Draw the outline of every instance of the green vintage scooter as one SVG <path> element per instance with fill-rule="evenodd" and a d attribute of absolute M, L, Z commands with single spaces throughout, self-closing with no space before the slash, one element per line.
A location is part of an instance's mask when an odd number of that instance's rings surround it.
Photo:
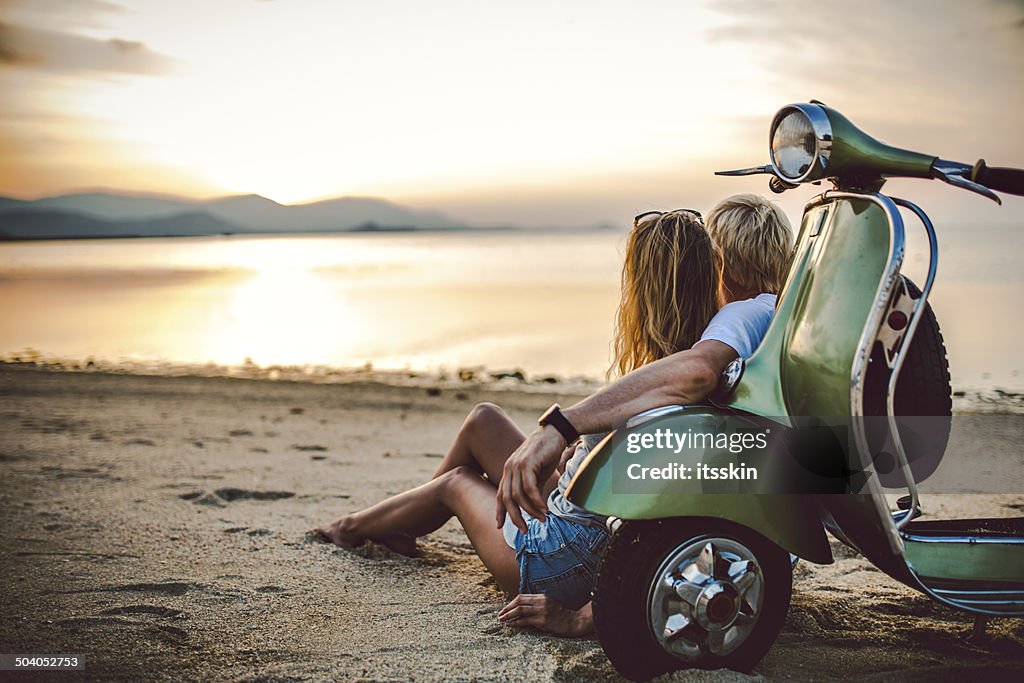
<path fill-rule="evenodd" d="M 770 132 L 770 164 L 721 175 L 769 174 L 774 192 L 828 179 L 835 186 L 805 205 L 792 263 L 771 326 L 755 354 L 728 367 L 717 392 L 703 405 L 662 407 L 633 417 L 591 452 L 566 493 L 571 501 L 609 517 L 613 535 L 599 571 L 593 602 L 598 637 L 610 660 L 622 674 L 637 681 L 685 667 L 751 669 L 777 638 L 790 604 L 793 556 L 817 563 L 833 562 L 826 531 L 858 552 L 890 576 L 944 604 L 981 615 L 1024 615 L 1024 519 L 921 521 L 917 484 L 936 468 L 949 435 L 951 408 L 949 376 L 941 333 L 927 300 L 936 274 L 937 240 L 931 221 L 915 204 L 880 193 L 886 177 L 934 178 L 1001 202 L 991 189 L 1024 195 L 1024 171 L 958 163 L 885 145 L 862 132 L 840 113 L 814 101 L 786 106 L 775 115 Z M 633 482 L 628 466 L 680 464 L 691 467 L 759 464 L 757 479 L 662 479 Z M 901 207 L 920 222 L 930 244 L 930 267 L 921 290 L 901 274 L 906 239 Z M 723 441 L 681 451 L 656 440 L 658 433 L 765 434 L 769 452 L 723 447 Z M 892 512 L 882 489 L 898 484 L 910 490 Z M 897 421 L 911 415 L 930 421 L 926 430 L 903 429 Z M 903 432 L 927 432 L 926 455 Z"/>

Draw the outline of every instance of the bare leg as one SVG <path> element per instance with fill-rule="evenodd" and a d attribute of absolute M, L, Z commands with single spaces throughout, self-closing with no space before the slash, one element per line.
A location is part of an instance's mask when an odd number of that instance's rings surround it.
<path fill-rule="evenodd" d="M 468 466 L 486 475 L 487 479 L 496 485 L 500 481 L 505 461 L 525 441 L 525 435 L 500 407 L 492 403 L 481 403 L 476 405 L 466 418 L 447 454 L 434 474 L 435 478 L 446 472 L 461 466 Z"/>
<path fill-rule="evenodd" d="M 382 544 L 399 553 L 411 556 L 416 554 L 416 537 L 439 529 L 453 514 L 440 500 L 440 490 L 445 484 L 449 473 L 415 488 L 390 497 L 365 509 L 339 518 L 333 522 L 313 529 L 322 538 L 342 547 L 357 547 L 368 539 Z"/>
<path fill-rule="evenodd" d="M 480 478 L 481 473 L 493 487 L 500 481 L 506 459 L 524 442 L 525 435 L 500 407 L 492 403 L 479 403 L 467 416 L 447 454 L 440 464 L 431 482 L 389 498 L 359 512 L 341 517 L 331 524 L 317 527 L 314 531 L 326 540 L 344 547 L 354 547 L 369 539 L 379 542 L 397 552 L 408 555 L 416 555 L 415 538 L 434 531 L 445 523 L 454 511 L 437 509 L 436 490 L 430 486 L 448 473 L 464 469 Z M 557 474 L 553 474 L 545 484 L 545 497 L 557 484 Z"/>
<path fill-rule="evenodd" d="M 500 530 L 492 522 L 497 488 L 470 468 L 462 466 L 449 471 L 425 484 L 387 499 L 365 510 L 349 515 L 316 530 L 323 537 L 341 546 L 355 546 L 367 539 L 378 541 L 401 552 L 401 548 L 392 545 L 396 539 L 406 538 L 414 544 L 414 538 L 435 531 L 454 515 L 458 517 L 478 554 L 504 590 L 513 595 L 518 592 L 519 574 L 514 552 L 506 543 Z"/>
<path fill-rule="evenodd" d="M 508 546 L 500 529 L 494 525 L 494 512 L 497 490 L 493 484 L 475 475 L 456 475 L 455 481 L 446 491 L 446 502 L 457 516 L 478 555 L 504 592 L 512 597 L 518 594 L 520 578 L 519 569 L 514 550 Z"/>
<path fill-rule="evenodd" d="M 506 461 L 525 439 L 525 435 L 499 405 L 484 402 L 476 405 L 467 416 L 447 454 L 434 474 L 435 478 L 457 467 L 466 466 L 486 475 L 487 480 L 496 485 L 500 482 Z M 542 489 L 545 497 L 556 487 L 558 478 L 557 472 L 551 476 Z"/>

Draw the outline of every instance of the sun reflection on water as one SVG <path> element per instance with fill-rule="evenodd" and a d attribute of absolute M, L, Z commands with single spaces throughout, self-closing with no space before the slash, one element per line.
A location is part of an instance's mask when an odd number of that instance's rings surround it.
<path fill-rule="evenodd" d="M 199 363 L 277 365 L 430 369 L 482 365 L 498 369 L 521 368 L 527 372 L 600 377 L 607 367 L 623 234 L 597 231 L 584 234 L 426 234 L 154 239 L 6 244 L 0 248 L 0 354 L 18 353 L 29 347 L 55 358 Z M 931 298 L 943 328 L 955 386 L 1021 388 L 1019 343 L 1024 322 L 1006 312 L 1019 309 L 1020 276 L 996 266 L 1024 231 L 999 233 L 1000 248 L 983 250 L 971 236 L 948 231 L 942 237 L 948 258 Z"/>

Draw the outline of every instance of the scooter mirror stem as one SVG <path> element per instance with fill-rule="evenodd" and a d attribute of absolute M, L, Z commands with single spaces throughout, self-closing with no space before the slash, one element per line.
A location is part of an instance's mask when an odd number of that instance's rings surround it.
<path fill-rule="evenodd" d="M 776 175 L 774 169 L 769 165 L 763 165 L 744 169 L 725 171 L 716 171 L 714 175 L 727 176 L 742 176 L 760 174 Z"/>

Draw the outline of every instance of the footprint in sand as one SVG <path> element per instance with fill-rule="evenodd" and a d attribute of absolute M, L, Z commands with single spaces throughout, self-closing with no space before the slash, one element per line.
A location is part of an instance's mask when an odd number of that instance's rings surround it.
<path fill-rule="evenodd" d="M 124 441 L 123 444 L 126 445 L 137 445 L 152 446 L 156 446 L 155 442 L 149 439 L 143 438 L 132 438 Z"/>
<path fill-rule="evenodd" d="M 140 604 L 111 608 L 98 613 L 102 616 L 131 615 L 149 615 L 167 618 L 188 618 L 181 610 L 157 606 Z"/>
<path fill-rule="evenodd" d="M 87 630 L 98 628 L 114 628 L 122 632 L 127 628 L 139 631 L 146 636 L 166 642 L 172 645 L 179 645 L 189 638 L 189 633 L 185 630 L 177 627 L 145 621 L 140 621 L 114 616 L 90 616 L 86 617 L 77 617 L 59 620 L 55 623 L 63 629 L 75 633 L 81 633 Z"/>
<path fill-rule="evenodd" d="M 237 500 L 278 500 L 292 497 L 296 494 L 286 491 L 258 491 L 236 488 L 222 488 L 216 490 L 215 494 L 227 502 L 231 502 Z"/>
<path fill-rule="evenodd" d="M 256 491 L 238 488 L 229 487 L 218 489 L 211 493 L 203 491 L 194 491 L 178 495 L 181 499 L 193 502 L 193 504 L 217 507 L 224 507 L 229 503 L 241 500 L 272 501 L 294 497 L 295 493 L 287 491 Z"/>
<path fill-rule="evenodd" d="M 80 420 L 71 420 L 60 417 L 52 417 L 39 420 L 29 418 L 21 420 L 21 427 L 46 434 L 54 434 L 68 432 L 73 434 L 88 427 L 87 422 Z"/>
<path fill-rule="evenodd" d="M 180 596 L 191 591 L 200 592 L 208 592 L 207 586 L 193 582 L 167 580 L 169 581 L 149 582 L 101 586 L 95 588 L 67 591 L 54 591 L 48 594 L 57 594 L 64 593 L 71 594 L 94 593 L 141 593 L 159 596 Z"/>
<path fill-rule="evenodd" d="M 40 472 L 46 476 L 51 476 L 57 479 L 95 479 L 116 482 L 122 481 L 121 477 L 111 475 L 97 468 L 65 468 L 58 466 L 45 466 L 41 468 Z"/>

